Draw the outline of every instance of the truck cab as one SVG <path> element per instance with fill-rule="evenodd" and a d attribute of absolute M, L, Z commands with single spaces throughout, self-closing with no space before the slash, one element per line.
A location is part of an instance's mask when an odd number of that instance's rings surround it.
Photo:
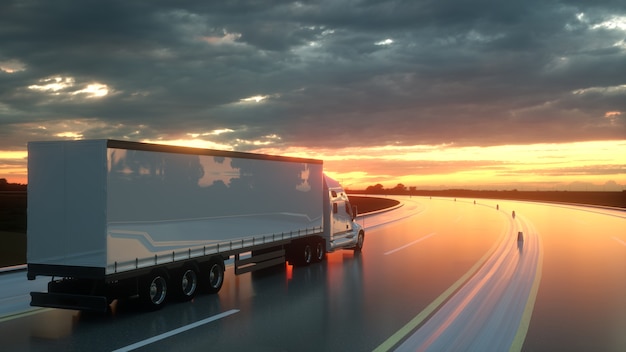
<path fill-rule="evenodd" d="M 360 251 L 363 245 L 364 237 L 364 232 L 362 228 L 355 220 L 357 213 L 357 209 L 351 205 L 348 197 L 342 186 L 336 181 L 328 176 L 324 175 L 324 194 L 325 204 L 329 209 L 325 212 L 324 226 L 325 232 L 325 236 L 328 240 L 327 247 L 327 251 L 331 252 L 337 249 L 342 249 L 351 248 Z"/>

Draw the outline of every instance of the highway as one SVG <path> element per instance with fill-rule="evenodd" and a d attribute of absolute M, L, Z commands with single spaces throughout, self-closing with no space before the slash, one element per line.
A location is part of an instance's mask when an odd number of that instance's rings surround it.
<path fill-rule="evenodd" d="M 200 295 L 188 303 L 171 303 L 156 312 L 142 312 L 133 299 L 114 302 L 110 313 L 104 315 L 66 310 L 33 308 L 28 306 L 30 290 L 45 290 L 46 280 L 27 281 L 24 270 L 0 274 L 0 350 L 15 351 L 167 351 L 171 350 L 298 351 L 437 351 L 446 350 L 501 351 L 626 351 L 626 211 L 605 208 L 485 199 L 397 197 L 403 205 L 393 210 L 358 217 L 366 229 L 365 247 L 360 255 L 345 250 L 328 254 L 326 261 L 306 267 L 279 266 L 275 269 L 235 276 L 232 267 L 227 267 L 225 283 L 219 295 Z"/>

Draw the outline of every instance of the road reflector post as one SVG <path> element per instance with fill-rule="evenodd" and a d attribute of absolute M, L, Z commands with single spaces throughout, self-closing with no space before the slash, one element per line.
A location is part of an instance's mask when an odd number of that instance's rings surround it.
<path fill-rule="evenodd" d="M 518 242 L 523 242 L 523 232 L 521 231 L 519 231 L 517 237 Z"/>

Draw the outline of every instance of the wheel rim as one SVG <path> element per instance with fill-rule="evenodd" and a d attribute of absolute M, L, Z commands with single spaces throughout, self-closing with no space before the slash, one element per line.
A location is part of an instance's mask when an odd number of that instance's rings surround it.
<path fill-rule="evenodd" d="M 316 246 L 316 258 L 319 262 L 320 261 L 323 259 L 324 255 L 324 251 L 323 244 L 319 242 L 318 242 Z"/>
<path fill-rule="evenodd" d="M 220 287 L 221 284 L 223 279 L 223 273 L 222 269 L 219 264 L 213 264 L 210 269 L 209 272 L 209 282 L 210 286 L 214 289 Z"/>
<path fill-rule="evenodd" d="M 307 245 L 304 246 L 304 253 L 303 251 L 304 258 L 304 262 L 307 263 L 307 264 L 311 262 L 312 256 L 312 251 L 311 246 L 307 244 Z"/>
<path fill-rule="evenodd" d="M 363 246 L 364 241 L 364 237 L 362 233 L 359 233 L 357 241 L 357 245 L 360 250 Z"/>
<path fill-rule="evenodd" d="M 155 305 L 160 305 L 164 301 L 167 294 L 167 285 L 165 279 L 160 276 L 156 276 L 151 282 L 149 288 L 149 295 L 151 303 Z"/>
<path fill-rule="evenodd" d="M 197 275 L 195 271 L 191 269 L 187 269 L 182 276 L 181 284 L 182 292 L 185 296 L 190 296 L 194 294 L 196 290 L 197 286 Z"/>

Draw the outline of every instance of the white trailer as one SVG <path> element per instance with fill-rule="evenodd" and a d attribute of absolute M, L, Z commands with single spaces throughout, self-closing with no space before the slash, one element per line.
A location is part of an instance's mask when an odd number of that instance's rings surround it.
<path fill-rule="evenodd" d="M 339 249 L 362 250 L 365 232 L 354 220 L 356 214 L 340 184 L 323 174 L 323 162 L 319 160 L 150 144 L 115 140 L 82 140 L 73 141 L 29 142 L 28 147 L 28 182 L 27 275 L 31 281 L 38 276 L 52 276 L 47 292 L 31 292 L 31 306 L 104 311 L 115 298 L 137 295 L 151 308 L 161 307 L 170 295 L 182 300 L 191 300 L 201 287 L 211 293 L 219 292 L 224 279 L 225 260 L 234 259 L 234 272 L 239 274 L 287 262 L 304 265 L 323 260 L 327 252 Z"/>

